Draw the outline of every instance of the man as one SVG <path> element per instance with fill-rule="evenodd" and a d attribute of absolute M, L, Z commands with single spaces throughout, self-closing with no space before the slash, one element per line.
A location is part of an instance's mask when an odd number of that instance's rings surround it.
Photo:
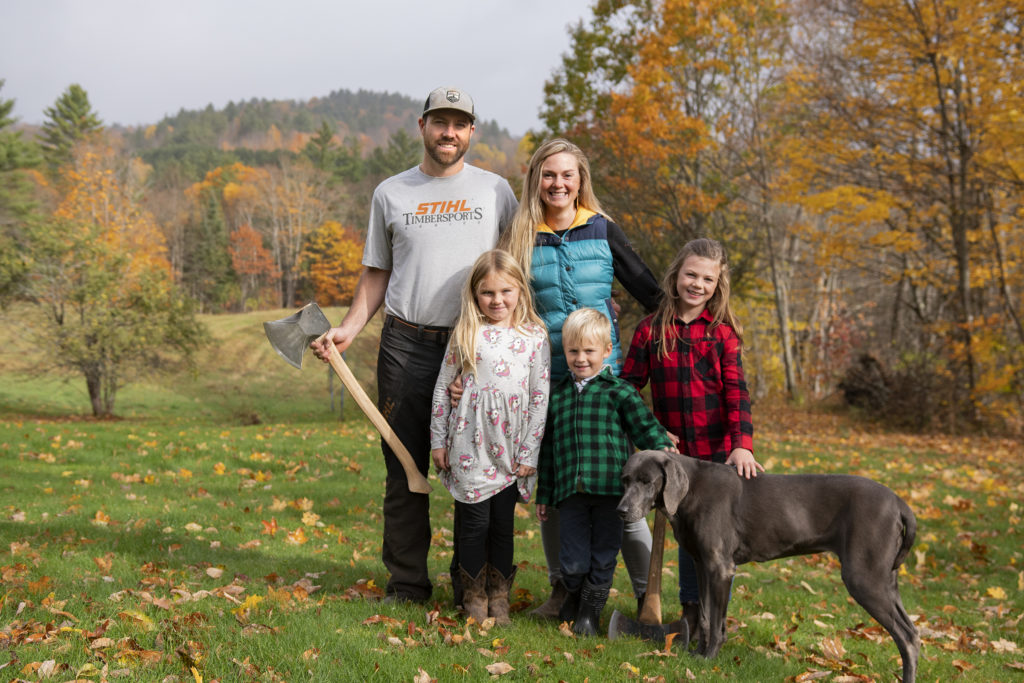
<path fill-rule="evenodd" d="M 362 271 L 350 309 L 340 324 L 327 333 L 324 343 L 333 342 L 340 352 L 345 350 L 383 303 L 385 314 L 378 359 L 378 406 L 423 473 L 429 468 L 429 422 L 433 387 L 442 362 L 450 330 L 459 312 L 460 290 L 476 257 L 495 246 L 499 234 L 511 221 L 517 202 L 508 182 L 497 175 L 463 163 L 475 128 L 475 107 L 469 95 L 459 89 L 441 87 L 428 94 L 418 125 L 424 144 L 423 163 L 380 183 L 373 195 Z M 426 563 L 430 544 L 429 495 L 409 492 L 403 469 L 389 446 L 382 441 L 387 473 L 384 506 L 383 562 L 390 573 L 385 600 L 425 602 L 431 597 L 432 587 Z M 326 359 L 326 346 L 311 345 L 319 358 Z"/>

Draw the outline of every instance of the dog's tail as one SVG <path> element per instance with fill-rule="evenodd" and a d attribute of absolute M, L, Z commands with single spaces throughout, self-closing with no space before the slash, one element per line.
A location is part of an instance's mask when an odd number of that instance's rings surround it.
<path fill-rule="evenodd" d="M 902 542 L 894 560 L 893 571 L 898 571 L 908 554 L 915 540 L 916 534 L 916 518 L 912 510 L 903 500 L 898 498 L 898 503 L 899 513 L 903 528 Z"/>

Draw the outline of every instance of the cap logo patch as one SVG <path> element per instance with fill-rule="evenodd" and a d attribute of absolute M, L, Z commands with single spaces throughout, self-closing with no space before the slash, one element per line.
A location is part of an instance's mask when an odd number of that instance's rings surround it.
<path fill-rule="evenodd" d="M 446 92 L 446 98 L 449 102 L 454 103 L 458 102 L 460 99 L 460 92 L 450 90 Z"/>

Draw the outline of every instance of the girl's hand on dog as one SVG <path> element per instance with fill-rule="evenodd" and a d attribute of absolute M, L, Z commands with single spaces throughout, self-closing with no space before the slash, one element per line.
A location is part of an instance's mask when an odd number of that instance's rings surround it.
<path fill-rule="evenodd" d="M 736 448 L 731 452 L 726 461 L 726 465 L 731 465 L 735 467 L 738 475 L 749 479 L 757 476 L 759 470 L 763 472 L 764 468 L 761 464 L 757 462 L 750 450 L 743 448 Z"/>
<path fill-rule="evenodd" d="M 450 470 L 448 459 L 447 448 L 438 448 L 436 449 L 431 449 L 431 456 L 434 463 L 435 467 L 438 472 Z"/>

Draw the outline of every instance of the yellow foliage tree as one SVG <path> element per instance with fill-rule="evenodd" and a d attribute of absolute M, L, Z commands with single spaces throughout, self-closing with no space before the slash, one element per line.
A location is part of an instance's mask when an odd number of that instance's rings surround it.
<path fill-rule="evenodd" d="M 812 108 L 818 121 L 808 132 L 804 163 L 793 167 L 809 190 L 800 201 L 806 209 L 842 226 L 876 270 L 881 270 L 895 292 L 890 328 L 894 339 L 912 327 L 916 330 L 915 355 L 934 358 L 932 372 L 950 372 L 953 380 L 945 406 L 953 414 L 977 420 L 988 411 L 1004 415 L 1024 401 L 1024 330 L 1020 314 L 1021 290 L 1024 285 L 1024 239 L 1019 231 L 1024 145 L 1022 130 L 1024 53 L 1020 40 L 1021 6 L 1013 0 L 943 0 L 936 2 L 865 0 L 855 3 L 799 3 L 798 12 L 803 33 L 809 37 L 793 80 L 795 96 Z"/>
<path fill-rule="evenodd" d="M 361 257 L 363 248 L 362 241 L 354 230 L 344 227 L 336 221 L 324 221 L 310 237 L 303 252 L 303 257 L 309 268 L 309 275 L 314 291 L 316 300 L 322 305 L 347 305 L 351 303 L 357 281 L 362 270 Z"/>

